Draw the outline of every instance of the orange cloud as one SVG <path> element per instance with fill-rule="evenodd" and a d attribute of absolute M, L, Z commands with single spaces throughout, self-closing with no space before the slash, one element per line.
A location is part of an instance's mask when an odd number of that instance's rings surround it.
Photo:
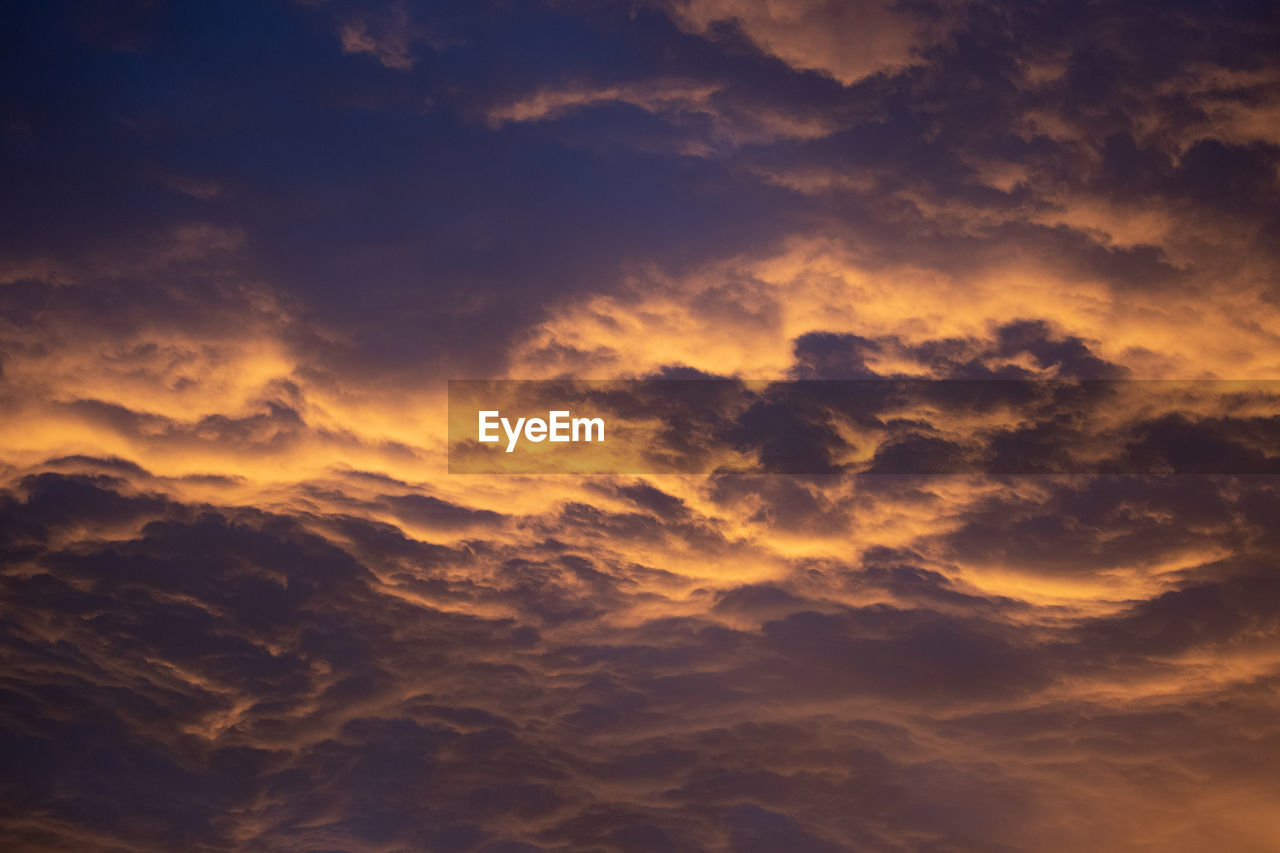
<path fill-rule="evenodd" d="M 847 86 L 880 72 L 897 72 L 919 62 L 919 51 L 940 37 L 944 28 L 883 1 L 848 3 L 814 0 L 784 4 L 760 0 L 673 0 L 667 10 L 683 29 L 710 37 L 716 24 L 732 22 L 760 49 L 797 69 L 823 72 Z"/>
<path fill-rule="evenodd" d="M 426 34 L 423 28 L 413 21 L 406 6 L 400 2 L 393 2 L 381 15 L 365 14 L 352 15 L 339 25 L 338 36 L 345 54 L 369 54 L 385 67 L 406 72 L 415 65 L 414 46 L 425 39 Z"/>

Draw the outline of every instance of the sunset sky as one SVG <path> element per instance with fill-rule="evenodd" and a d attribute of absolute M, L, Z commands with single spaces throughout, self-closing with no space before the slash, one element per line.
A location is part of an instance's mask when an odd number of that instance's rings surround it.
<path fill-rule="evenodd" d="M 1280 250 L 1280 17 L 1273 3 L 1209 0 L 439 0 L 17 0 L 0 10 L 0 850 L 18 853 L 336 853 L 648 853 L 1015 853 L 1274 853 L 1280 846 L 1280 394 Z M 449 380 L 661 380 L 674 399 L 609 397 L 620 428 L 592 474 L 451 473 Z M 857 412 L 794 395 L 810 380 L 995 382 L 1013 397 L 980 403 L 940 391 Z M 1013 394 L 1079 380 L 1115 391 L 1083 401 Z M 736 408 L 711 380 L 755 381 L 769 396 Z M 1013 464 L 955 475 L 937 459 L 1015 459 Z M 700 465 L 635 467 L 657 451 L 699 454 Z"/>

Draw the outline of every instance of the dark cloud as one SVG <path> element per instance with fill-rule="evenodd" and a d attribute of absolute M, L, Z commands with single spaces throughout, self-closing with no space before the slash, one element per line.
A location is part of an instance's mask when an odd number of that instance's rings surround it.
<path fill-rule="evenodd" d="M 725 588 L 695 617 L 652 616 L 630 626 L 610 624 L 609 613 L 637 602 L 643 591 L 591 541 L 616 545 L 662 519 L 677 527 L 694 516 L 689 505 L 647 483 L 620 484 L 609 491 L 644 513 L 593 516 L 581 529 L 571 506 L 561 535 L 584 538 L 580 552 L 541 562 L 504 557 L 497 544 L 450 550 L 353 516 L 309 517 L 195 506 L 144 494 L 131 499 L 126 481 L 104 475 L 49 473 L 29 477 L 6 499 L 8 516 L 48 531 L 91 522 L 134 525 L 125 539 L 61 543 L 35 536 L 3 576 L 8 671 L 2 697 L 9 765 L 5 838 L 14 849 L 57 849 L 84 831 L 112 839 L 121 848 L 309 845 L 318 849 L 553 849 L 558 846 L 690 850 L 724 842 L 736 849 L 902 849 L 912 837 L 942 849 L 1025 849 L 1036 844 L 1042 798 L 1071 784 L 1066 776 L 1000 764 L 994 755 L 1077 756 L 1070 775 L 1109 785 L 1104 762 L 1124 752 L 1154 766 L 1172 750 L 1202 773 L 1262 779 L 1266 762 L 1237 741 L 1208 740 L 1229 714 L 1253 714 L 1247 690 L 1211 711 L 1193 705 L 1152 711 L 1060 706 L 1040 697 L 1079 677 L 1164 671 L 1180 654 L 1273 647 L 1275 583 L 1246 564 L 1203 566 L 1201 577 L 1114 613 L 1034 630 L 1024 624 L 1027 604 L 962 588 L 918 550 L 875 548 L 856 564 L 797 564 L 790 580 Z M 1231 542 L 1213 531 L 1255 517 L 1261 534 L 1273 490 L 1265 482 L 1239 491 L 1206 480 L 1195 495 L 1166 481 L 1099 479 L 1063 482 L 1049 505 L 1059 524 L 1049 532 L 1042 504 L 991 506 L 982 540 L 1010 547 L 1030 536 L 1060 536 L 1027 554 L 1057 553 L 1093 541 L 1094 565 L 1117 565 L 1183 542 Z M 414 590 L 441 603 L 501 604 L 516 616 L 473 616 L 400 598 Z M 387 588 L 353 552 L 411 560 Z M 916 738 L 936 739 L 994 756 L 975 763 L 932 754 Z M 895 722 L 831 712 L 858 702 L 900 709 Z M 842 596 L 890 595 L 897 605 L 841 603 Z M 961 557 L 976 535 L 963 531 L 950 538 Z M 1165 517 L 1180 519 L 1181 541 L 1163 527 Z M 1243 533 L 1234 539 L 1243 554 L 1258 539 Z M 1197 758 L 1180 749 L 1190 740 L 1208 752 Z M 1072 838 L 1104 838 L 1082 828 Z"/>
<path fill-rule="evenodd" d="M 1275 616 L 1280 585 L 1272 575 L 1242 575 L 1218 583 L 1189 585 L 1140 603 L 1130 611 L 1111 618 L 1088 623 L 1080 629 L 1080 643 L 1095 654 L 1170 656 L 1196 648 L 1213 648 L 1232 642 L 1247 644 L 1251 641 L 1270 642 L 1277 626 Z"/>
<path fill-rule="evenodd" d="M 487 510 L 476 510 L 454 504 L 434 497 L 411 494 L 403 495 L 382 495 L 379 499 L 392 508 L 393 513 L 404 522 L 434 527 L 452 528 L 469 526 L 474 524 L 491 525 L 501 521 L 501 514 Z"/>
<path fill-rule="evenodd" d="M 796 379 L 841 379 L 871 377 L 877 375 L 866 363 L 866 355 L 880 351 L 880 346 L 873 340 L 854 335 L 839 335 L 831 333 L 811 332 L 798 338 L 794 344 L 796 367 L 792 369 Z"/>

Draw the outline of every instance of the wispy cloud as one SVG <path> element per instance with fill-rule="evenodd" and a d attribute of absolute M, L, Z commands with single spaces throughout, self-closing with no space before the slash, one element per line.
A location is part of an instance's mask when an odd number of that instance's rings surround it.
<path fill-rule="evenodd" d="M 417 60 L 414 51 L 415 45 L 428 41 L 429 30 L 414 21 L 406 4 L 394 1 L 382 11 L 362 11 L 351 14 L 338 25 L 338 36 L 345 54 L 368 54 L 387 68 L 402 71 L 412 69 Z"/>

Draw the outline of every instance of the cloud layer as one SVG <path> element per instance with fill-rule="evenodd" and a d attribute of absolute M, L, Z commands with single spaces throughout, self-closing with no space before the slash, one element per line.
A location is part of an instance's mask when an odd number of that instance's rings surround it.
<path fill-rule="evenodd" d="M 0 847 L 17 851 L 796 851 L 1273 850 L 1280 830 L 1270 801 L 1280 760 L 1277 481 L 1261 476 L 751 476 L 449 476 L 446 379 L 1056 379 L 1274 380 L 1280 373 L 1276 20 L 1268 4 L 673 2 L 333 3 L 20 3 L 2 13 L 0 163 L 0 425 Z M 896 412 L 876 428 L 917 442 L 868 444 L 873 425 L 772 399 L 726 426 L 761 459 L 798 429 L 828 449 L 873 448 L 901 467 L 986 424 L 973 410 Z M 1155 414 L 1124 405 L 1092 410 L 1147 457 L 1209 445 L 1274 456 L 1274 407 L 1201 409 L 1183 399 Z M 1064 431 L 1004 409 L 1005 452 L 1052 459 Z"/>

